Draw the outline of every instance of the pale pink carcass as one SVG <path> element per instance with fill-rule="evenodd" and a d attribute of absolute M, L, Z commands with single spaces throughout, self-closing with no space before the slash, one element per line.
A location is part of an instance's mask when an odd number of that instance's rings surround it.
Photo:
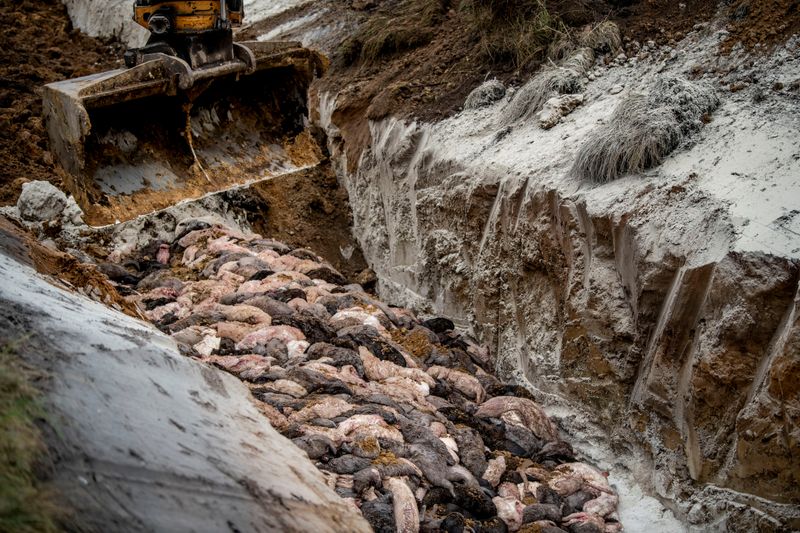
<path fill-rule="evenodd" d="M 583 507 L 584 512 L 595 514 L 602 517 L 605 517 L 617 510 L 616 509 L 619 501 L 616 494 L 610 494 L 606 492 L 602 492 L 598 497 L 585 503 Z"/>
<path fill-rule="evenodd" d="M 377 381 L 384 380 L 391 377 L 404 377 L 425 384 L 429 387 L 435 386 L 435 381 L 428 373 L 417 368 L 412 368 L 402 367 L 391 362 L 382 360 L 376 357 L 366 348 L 362 346 L 359 349 L 359 354 L 364 364 L 365 372 L 368 379 Z M 429 394 L 429 388 L 428 391 L 425 395 Z"/>
<path fill-rule="evenodd" d="M 203 356 L 209 356 L 213 352 L 218 350 L 221 343 L 221 339 L 212 333 L 204 337 L 200 342 L 193 345 L 194 350 L 198 353 Z"/>
<path fill-rule="evenodd" d="M 167 244 L 161 244 L 156 254 L 156 259 L 160 264 L 165 265 L 169 264 L 170 254 L 170 246 Z"/>
<path fill-rule="evenodd" d="M 594 514 L 583 512 L 577 512 L 562 518 L 563 525 L 568 527 L 574 524 L 587 523 L 593 524 L 598 527 L 601 531 L 605 529 L 605 523 L 602 517 Z"/>
<path fill-rule="evenodd" d="M 558 430 L 552 421 L 536 403 L 529 399 L 509 396 L 499 396 L 487 400 L 481 404 L 475 416 L 484 417 L 503 418 L 504 414 L 515 412 L 521 421 L 521 425 L 534 433 L 538 438 L 548 441 L 552 441 L 558 439 Z"/>
<path fill-rule="evenodd" d="M 264 346 L 271 340 L 276 339 L 286 344 L 293 341 L 304 341 L 306 336 L 298 329 L 290 326 L 282 325 L 277 326 L 272 326 L 264 327 L 248 335 L 240 342 L 235 345 L 237 350 L 249 351 L 258 346 Z"/>
<path fill-rule="evenodd" d="M 565 480 L 573 479 L 578 480 L 581 487 L 598 496 L 602 493 L 615 494 L 609 485 L 605 474 L 599 470 L 585 463 L 574 462 L 558 465 L 554 470 L 555 476 L 549 483 L 553 489 L 559 491 L 553 485 L 554 483 L 558 484 Z M 570 482 L 564 481 L 565 485 Z"/>
<path fill-rule="evenodd" d="M 502 482 L 497 489 L 497 492 L 500 497 L 507 498 L 513 498 L 517 500 L 521 500 L 522 498 L 519 488 L 516 484 L 509 482 Z"/>
<path fill-rule="evenodd" d="M 354 307 L 338 311 L 330 320 L 330 324 L 333 329 L 338 331 L 346 327 L 362 325 L 366 325 L 374 327 L 380 332 L 386 332 L 385 328 L 375 316 L 364 311 L 364 309 L 358 307 Z"/>
<path fill-rule="evenodd" d="M 497 510 L 497 515 L 506 525 L 509 531 L 514 532 L 519 530 L 523 521 L 523 511 L 525 506 L 518 500 L 512 497 L 506 497 L 496 496 L 492 500 Z"/>
<path fill-rule="evenodd" d="M 389 478 L 384 481 L 384 485 L 392 494 L 393 506 L 395 521 L 395 526 L 397 533 L 419 533 L 419 512 L 415 498 L 413 493 L 405 481 L 399 478 Z"/>
<path fill-rule="evenodd" d="M 248 335 L 261 328 L 262 326 L 258 325 L 254 325 L 231 321 L 232 322 L 220 322 L 215 325 L 218 336 L 232 340 L 235 343 L 239 343 Z"/>
<path fill-rule="evenodd" d="M 196 326 L 190 326 L 172 334 L 171 337 L 180 343 L 191 346 L 200 342 L 201 342 L 204 337 L 215 332 L 211 329 L 206 327 L 194 325 Z"/>
<path fill-rule="evenodd" d="M 232 239 L 227 236 L 223 236 L 209 242 L 206 249 L 208 253 L 212 254 L 235 253 L 243 253 L 249 255 L 256 255 L 252 251 L 237 244 L 235 239 Z"/>
<path fill-rule="evenodd" d="M 289 395 L 298 398 L 304 397 L 308 394 L 307 390 L 301 385 L 294 381 L 286 379 L 279 379 L 265 385 L 265 388 L 272 391 Z"/>
<path fill-rule="evenodd" d="M 291 358 L 302 358 L 310 345 L 306 340 L 293 340 L 286 343 L 287 348 L 288 356 L 291 360 Z"/>
<path fill-rule="evenodd" d="M 468 398 L 473 400 L 480 405 L 485 399 L 486 393 L 479 381 L 475 378 L 464 372 L 459 371 L 440 366 L 431 366 L 427 371 L 429 375 L 435 378 L 445 380 L 453 386 L 457 390 L 463 394 Z"/>
<path fill-rule="evenodd" d="M 488 465 L 482 477 L 494 487 L 495 487 L 499 484 L 501 479 L 507 468 L 505 457 L 500 455 L 488 461 Z"/>
<path fill-rule="evenodd" d="M 303 423 L 315 418 L 332 419 L 337 417 L 353 409 L 353 406 L 344 400 L 334 397 L 329 397 L 307 406 L 299 411 L 292 414 L 289 419 L 294 422 Z"/>
<path fill-rule="evenodd" d="M 271 317 L 261 309 L 257 307 L 244 304 L 232 305 L 234 306 L 220 305 L 216 308 L 225 315 L 226 320 L 239 322 L 256 325 L 270 326 L 272 321 Z"/>
<path fill-rule="evenodd" d="M 204 357 L 202 361 L 215 364 L 238 376 L 243 379 L 253 379 L 261 375 L 269 370 L 275 359 L 255 354 L 250 354 L 241 356 L 212 356 Z"/>
<path fill-rule="evenodd" d="M 294 271 L 299 272 L 303 264 L 311 263 L 317 264 L 307 259 L 301 259 L 291 255 L 283 255 L 271 261 L 275 271 Z"/>
<path fill-rule="evenodd" d="M 157 307 L 152 310 L 143 312 L 149 321 L 158 322 L 168 315 L 172 313 L 179 319 L 184 318 L 190 314 L 190 309 L 181 303 L 176 301 Z"/>

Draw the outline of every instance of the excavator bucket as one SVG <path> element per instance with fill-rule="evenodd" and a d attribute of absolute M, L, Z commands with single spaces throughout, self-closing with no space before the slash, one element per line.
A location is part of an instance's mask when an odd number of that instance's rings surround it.
<path fill-rule="evenodd" d="M 314 77 L 321 75 L 326 65 L 322 56 L 295 43 L 242 42 L 234 44 L 236 61 L 194 71 L 180 58 L 154 53 L 138 66 L 45 85 L 43 97 L 45 120 L 53 154 L 62 167 L 65 184 L 84 211 L 87 224 L 102 225 L 130 219 L 190 199 L 304 169 L 317 164 L 322 156 L 307 127 L 307 90 Z"/>

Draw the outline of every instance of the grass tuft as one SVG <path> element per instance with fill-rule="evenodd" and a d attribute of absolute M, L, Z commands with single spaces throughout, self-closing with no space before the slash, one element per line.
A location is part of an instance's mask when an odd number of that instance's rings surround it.
<path fill-rule="evenodd" d="M 344 40 L 337 51 L 337 59 L 345 65 L 351 65 L 358 61 L 373 62 L 392 55 L 426 45 L 433 39 L 436 25 L 440 23 L 449 5 L 449 0 L 401 0 L 392 4 L 391 8 L 375 13 L 363 24 L 353 36 Z"/>
<path fill-rule="evenodd" d="M 573 94 L 583 91 L 583 79 L 587 70 L 593 65 L 595 57 L 592 49 L 582 48 L 573 53 L 570 57 L 556 65 L 552 65 L 545 67 L 518 90 L 507 106 L 502 111 L 499 120 L 499 126 L 506 126 L 518 121 L 529 119 L 542 108 L 546 101 L 556 94 Z"/>
<path fill-rule="evenodd" d="M 551 15 L 543 0 L 466 0 L 462 5 L 463 11 L 467 13 L 474 32 L 478 35 L 483 53 L 493 64 L 507 63 L 518 69 L 523 67 L 532 61 L 543 59 L 549 46 L 554 40 L 566 35 L 566 29 L 559 19 Z"/>
<path fill-rule="evenodd" d="M 59 531 L 56 522 L 56 508 L 50 500 L 48 494 L 37 485 L 36 466 L 46 451 L 41 434 L 35 423 L 43 414 L 39 404 L 37 391 L 29 384 L 26 373 L 20 364 L 14 345 L 0 346 L 0 531 L 26 533 Z"/>
<path fill-rule="evenodd" d="M 463 0 L 456 2 L 449 0 L 398 0 L 386 4 L 366 20 L 353 35 L 344 40 L 337 50 L 335 60 L 344 67 L 360 62 L 373 63 L 388 57 L 426 45 L 432 41 L 451 8 L 463 24 L 462 29 L 477 41 L 484 59 L 496 64 L 509 64 L 516 68 L 521 68 L 532 61 L 543 59 L 552 40 L 566 35 L 566 30 L 558 18 L 551 16 L 543 0 Z"/>
<path fill-rule="evenodd" d="M 617 55 L 622 49 L 622 40 L 619 28 L 614 22 L 605 21 L 595 25 L 585 27 L 580 33 L 569 32 L 561 38 L 553 41 L 548 51 L 548 58 L 555 61 L 564 59 L 580 48 L 591 48 L 597 55 L 608 54 Z"/>
<path fill-rule="evenodd" d="M 635 94 L 627 97 L 617 108 L 606 125 L 602 126 L 591 135 L 578 152 L 573 172 L 583 179 L 597 183 L 607 183 L 629 173 L 639 173 L 660 164 L 664 158 L 681 145 L 688 135 L 700 129 L 710 113 L 720 104 L 714 90 L 705 85 L 693 83 L 680 78 L 663 78 L 658 80 L 648 94 Z"/>

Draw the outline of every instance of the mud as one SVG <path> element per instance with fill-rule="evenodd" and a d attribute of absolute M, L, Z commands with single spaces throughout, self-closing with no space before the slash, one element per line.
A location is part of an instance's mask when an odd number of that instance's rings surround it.
<path fill-rule="evenodd" d="M 72 28 L 64 6 L 57 0 L 3 2 L 0 6 L 0 15 L 4 21 L 4 28 L 0 35 L 0 161 L 0 205 L 14 204 L 24 182 L 32 180 L 45 180 L 59 186 L 61 181 L 48 148 L 47 136 L 41 121 L 41 86 L 46 83 L 116 67 L 123 52 L 120 44 L 90 38 Z"/>
<path fill-rule="evenodd" d="M 368 267 L 359 245 L 352 235 L 352 215 L 346 190 L 339 183 L 329 164 L 323 163 L 317 167 L 273 180 L 264 181 L 251 187 L 248 192 L 249 199 L 238 204 L 248 210 L 250 223 L 255 232 L 280 240 L 294 247 L 310 248 L 330 262 L 349 279 L 358 279 Z"/>
<path fill-rule="evenodd" d="M 728 29 L 730 36 L 723 46 L 723 51 L 728 52 L 739 43 L 750 49 L 756 49 L 760 48 L 768 50 L 785 41 L 787 35 L 792 35 L 800 31 L 800 4 L 795 0 L 741 0 L 731 3 L 727 10 L 726 15 L 729 20 Z"/>

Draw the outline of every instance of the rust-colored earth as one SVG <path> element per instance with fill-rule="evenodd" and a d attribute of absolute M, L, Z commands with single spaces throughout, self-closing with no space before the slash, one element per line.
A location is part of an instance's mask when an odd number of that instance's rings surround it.
<path fill-rule="evenodd" d="M 19 2 L 7 1 L 0 3 L 0 16 L 3 21 L 3 29 L 0 33 L 0 161 L 0 206 L 15 203 L 24 182 L 34 180 L 47 180 L 60 187 L 61 182 L 48 149 L 47 136 L 42 124 L 41 85 L 51 82 L 117 67 L 122 52 L 121 45 L 91 38 L 72 28 L 64 6 L 59 0 L 24 0 Z"/>
<path fill-rule="evenodd" d="M 0 248 L 19 261 L 32 267 L 38 272 L 58 280 L 55 284 L 81 293 L 92 299 L 103 303 L 136 318 L 142 318 L 135 305 L 122 298 L 115 288 L 104 275 L 92 266 L 80 262 L 71 255 L 50 249 L 33 239 L 30 234 L 19 228 L 5 218 L 0 216 Z"/>
<path fill-rule="evenodd" d="M 766 51 L 775 45 L 784 42 L 788 36 L 794 35 L 800 32 L 800 0 L 738 0 L 731 3 L 726 12 L 729 21 L 728 28 L 730 36 L 723 46 L 723 51 L 728 51 L 739 42 L 749 49 L 753 49 L 760 44 Z"/>

